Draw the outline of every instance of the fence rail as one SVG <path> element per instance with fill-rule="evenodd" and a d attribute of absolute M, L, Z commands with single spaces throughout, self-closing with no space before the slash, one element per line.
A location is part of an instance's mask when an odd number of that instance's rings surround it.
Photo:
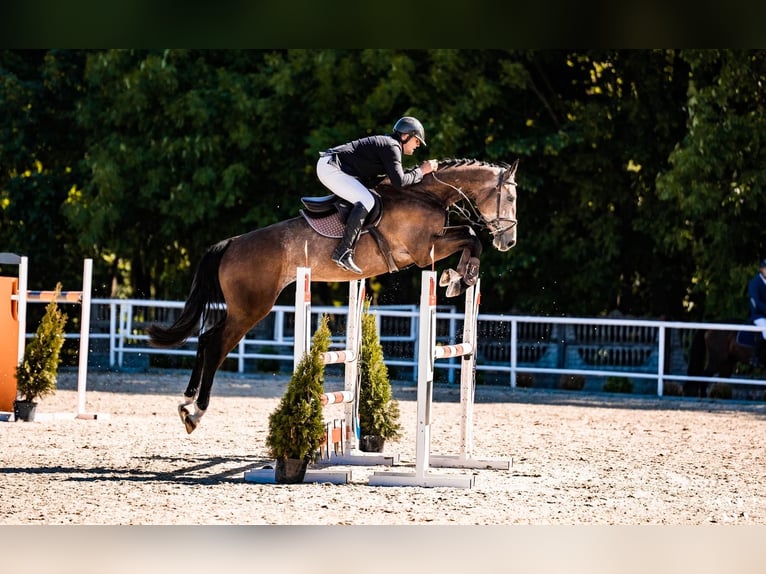
<path fill-rule="evenodd" d="M 549 383 L 563 376 L 585 376 L 596 388 L 602 379 L 612 377 L 629 378 L 648 392 L 661 396 L 666 382 L 682 383 L 686 381 L 715 382 L 722 379 L 686 376 L 688 350 L 693 332 L 700 329 L 759 331 L 758 327 L 748 325 L 659 321 L 610 317 L 598 318 L 552 317 L 480 314 L 478 318 L 477 375 L 479 382 L 517 386 L 522 376 Z M 154 322 L 169 324 L 181 313 L 184 302 L 125 299 L 93 299 L 90 326 L 91 345 L 89 363 L 92 368 L 123 369 L 138 366 L 150 366 L 152 356 L 195 356 L 197 339 L 193 336 L 179 349 L 157 349 L 149 346 L 145 327 Z M 294 307 L 277 305 L 270 314 L 243 338 L 227 358 L 236 361 L 237 372 L 256 370 L 254 362 L 267 360 L 283 362 L 282 369 L 290 371 L 293 359 Z M 376 320 L 387 366 L 403 378 L 417 379 L 417 357 L 418 307 L 413 305 L 370 308 Z M 463 312 L 451 306 L 440 306 L 437 311 L 437 344 L 454 344 L 460 340 Z M 329 314 L 334 346 L 342 347 L 347 307 L 313 306 L 312 326 L 322 314 Z M 436 367 L 447 382 L 453 382 L 459 360 L 440 361 Z M 766 386 L 766 380 L 739 376 L 725 380 L 730 383 Z M 79 334 L 71 333 L 66 338 L 79 338 Z"/>

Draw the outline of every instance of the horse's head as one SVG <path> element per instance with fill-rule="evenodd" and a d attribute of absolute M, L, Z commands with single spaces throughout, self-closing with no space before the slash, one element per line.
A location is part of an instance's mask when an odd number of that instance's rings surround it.
<path fill-rule="evenodd" d="M 434 174 L 434 179 L 453 188 L 458 194 L 454 200 L 466 199 L 473 209 L 473 215 L 465 208 L 461 209 L 462 214 L 470 220 L 475 215 L 489 231 L 493 238 L 493 246 L 500 251 L 506 251 L 515 246 L 517 237 L 516 200 L 516 185 L 515 176 L 518 165 L 518 159 L 511 165 L 505 164 L 499 165 L 467 160 L 448 160 L 440 163 L 439 168 Z"/>
<path fill-rule="evenodd" d="M 493 238 L 493 246 L 500 251 L 507 251 L 516 245 L 517 235 L 516 201 L 517 197 L 515 175 L 518 165 L 518 159 L 512 165 L 502 167 L 503 171 L 498 176 L 498 182 L 495 197 L 496 207 L 493 217 L 492 210 L 492 197 L 482 202 L 489 205 L 477 206 L 485 221 Z"/>

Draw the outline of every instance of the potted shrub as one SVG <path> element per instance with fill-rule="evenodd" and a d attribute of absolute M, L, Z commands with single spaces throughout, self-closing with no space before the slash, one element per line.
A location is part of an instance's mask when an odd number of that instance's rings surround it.
<path fill-rule="evenodd" d="M 14 403 L 14 416 L 15 420 L 33 421 L 37 405 L 37 400 L 55 393 L 60 352 L 64 342 L 64 328 L 68 317 L 59 309 L 55 300 L 61 289 L 61 283 L 56 286 L 54 298 L 47 306 L 44 316 L 38 326 L 34 337 L 25 347 L 23 359 L 16 369 L 17 389 L 17 399 Z"/>
<path fill-rule="evenodd" d="M 394 440 L 400 438 L 399 405 L 393 398 L 387 367 L 384 362 L 383 353 L 376 327 L 375 317 L 368 312 L 370 300 L 367 300 L 362 318 L 362 330 L 359 368 L 360 374 L 359 403 L 358 407 L 360 434 L 360 450 L 367 452 L 382 452 L 385 440 L 390 439 Z"/>
<path fill-rule="evenodd" d="M 582 390 L 585 385 L 585 377 L 582 375 L 574 375 L 562 374 L 559 380 L 559 388 L 566 390 Z"/>
<path fill-rule="evenodd" d="M 280 483 L 299 483 L 303 481 L 308 464 L 315 458 L 317 452 L 324 440 L 326 430 L 323 420 L 321 397 L 323 389 L 324 364 L 320 355 L 329 349 L 331 335 L 327 316 L 323 315 L 313 337 L 310 351 L 303 356 L 289 382 L 286 391 L 277 408 L 269 417 L 269 430 L 266 441 L 271 456 L 275 458 L 275 482 Z"/>

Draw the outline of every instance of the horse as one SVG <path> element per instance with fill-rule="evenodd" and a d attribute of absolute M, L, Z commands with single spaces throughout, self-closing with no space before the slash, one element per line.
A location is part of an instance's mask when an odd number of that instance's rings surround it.
<path fill-rule="evenodd" d="M 712 377 L 717 375 L 722 378 L 730 378 L 739 363 L 752 367 L 757 365 L 754 348 L 754 336 L 761 336 L 755 332 L 708 329 L 696 331 L 692 339 L 689 354 L 687 376 L 697 376 Z M 707 397 L 707 383 L 696 381 L 685 381 L 683 387 L 684 396 Z M 741 343 L 738 333 L 742 335 L 746 340 Z"/>
<path fill-rule="evenodd" d="M 178 413 L 189 434 L 196 428 L 208 407 L 214 376 L 228 354 L 248 331 L 270 312 L 281 292 L 296 279 L 296 267 L 310 266 L 314 282 L 342 282 L 384 274 L 413 266 L 423 268 L 458 252 L 462 253 L 456 269 L 446 269 L 440 278 L 440 287 L 447 287 L 447 296 L 458 296 L 477 281 L 482 245 L 474 226 L 489 230 L 494 248 L 502 252 L 510 251 L 517 239 L 516 198 L 516 174 L 518 163 L 492 163 L 471 159 L 446 159 L 438 162 L 437 170 L 426 175 L 419 183 L 403 188 L 395 188 L 387 178 L 375 187 L 381 206 L 376 228 L 358 238 L 354 257 L 364 270 L 361 276 L 341 268 L 330 259 L 338 240 L 318 234 L 309 224 L 305 213 L 219 242 L 209 247 L 198 263 L 184 308 L 173 324 L 167 327 L 152 323 L 147 329 L 151 345 L 161 348 L 181 346 L 191 335 L 200 331 L 194 365 Z M 449 226 L 449 214 L 456 209 L 468 222 L 464 225 Z M 194 413 L 186 408 L 194 404 Z"/>

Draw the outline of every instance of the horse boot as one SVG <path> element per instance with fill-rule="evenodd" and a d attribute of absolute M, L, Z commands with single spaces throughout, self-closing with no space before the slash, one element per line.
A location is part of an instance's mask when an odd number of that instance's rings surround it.
<path fill-rule="evenodd" d="M 343 237 L 334 251 L 332 255 L 332 260 L 345 270 L 353 272 L 360 275 L 363 273 L 353 260 L 354 249 L 368 212 L 362 203 L 355 203 L 347 219 Z"/>

